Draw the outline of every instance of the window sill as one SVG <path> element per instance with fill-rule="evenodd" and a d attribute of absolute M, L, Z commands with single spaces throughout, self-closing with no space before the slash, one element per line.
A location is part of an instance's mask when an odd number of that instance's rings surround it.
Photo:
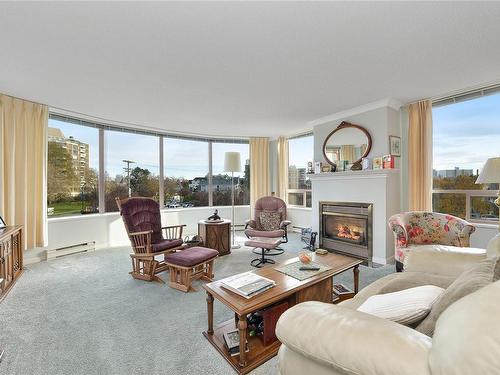
<path fill-rule="evenodd" d="M 296 205 L 290 205 L 290 204 L 286 207 L 289 209 L 294 209 L 307 211 L 311 211 L 312 209 L 312 207 L 308 207 Z"/>
<path fill-rule="evenodd" d="M 57 217 L 48 217 L 48 222 L 63 222 L 68 221 L 87 220 L 96 219 L 115 216 L 119 218 L 119 212 L 108 212 L 103 214 L 95 213 L 97 214 L 76 215 L 72 215 Z M 232 206 L 204 206 L 202 207 L 173 208 L 163 208 L 159 211 L 162 213 L 174 213 L 186 211 L 196 211 L 222 209 L 231 209 Z M 248 205 L 235 205 L 235 209 L 240 208 L 245 208 L 249 209 L 251 207 Z"/>

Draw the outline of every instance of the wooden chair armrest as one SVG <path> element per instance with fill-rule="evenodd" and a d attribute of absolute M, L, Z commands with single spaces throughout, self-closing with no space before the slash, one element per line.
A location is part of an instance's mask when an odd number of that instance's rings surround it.
<path fill-rule="evenodd" d="M 150 230 L 149 231 L 145 231 L 129 233 L 129 236 L 141 236 L 145 235 L 150 234 L 154 231 Z"/>
<path fill-rule="evenodd" d="M 165 226 L 161 228 L 162 230 L 165 229 L 175 228 L 186 227 L 186 224 L 181 224 L 183 225 L 175 225 L 169 226 Z"/>
<path fill-rule="evenodd" d="M 165 239 L 182 239 L 183 228 L 187 225 L 183 224 L 181 225 L 177 225 L 167 226 L 160 228 L 164 231 L 165 235 Z"/>
<path fill-rule="evenodd" d="M 140 254 L 151 253 L 151 237 L 153 230 L 148 231 L 134 232 L 128 234 L 130 239 L 135 253 Z"/>

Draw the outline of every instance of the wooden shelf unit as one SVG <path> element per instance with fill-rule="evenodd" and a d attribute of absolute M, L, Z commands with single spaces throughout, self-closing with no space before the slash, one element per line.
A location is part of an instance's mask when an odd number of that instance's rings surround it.
<path fill-rule="evenodd" d="M 22 226 L 8 226 L 0 231 L 0 301 L 4 298 L 21 275 L 23 271 L 23 245 Z"/>
<path fill-rule="evenodd" d="M 233 356 L 230 355 L 223 339 L 223 334 L 237 328 L 234 318 L 223 323 L 214 329 L 214 334 L 209 334 L 206 330 L 202 333 L 207 339 L 233 368 L 238 374 L 246 374 L 259 366 L 277 354 L 281 343 L 278 339 L 268 345 L 264 345 L 262 340 L 256 336 L 251 337 L 247 333 L 249 352 L 246 353 L 246 358 L 247 364 L 243 369 L 239 364 L 239 355 Z"/>

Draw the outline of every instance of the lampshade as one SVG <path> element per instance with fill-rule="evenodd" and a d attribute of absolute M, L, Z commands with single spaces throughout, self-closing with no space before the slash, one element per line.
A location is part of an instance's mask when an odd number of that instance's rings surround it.
<path fill-rule="evenodd" d="M 227 172 L 239 172 L 241 171 L 241 167 L 240 154 L 239 152 L 225 152 L 224 165 L 224 171 Z"/>
<path fill-rule="evenodd" d="M 489 183 L 500 183 L 500 157 L 496 157 L 494 158 L 489 158 L 486 162 L 483 168 L 476 181 L 476 184 Z"/>

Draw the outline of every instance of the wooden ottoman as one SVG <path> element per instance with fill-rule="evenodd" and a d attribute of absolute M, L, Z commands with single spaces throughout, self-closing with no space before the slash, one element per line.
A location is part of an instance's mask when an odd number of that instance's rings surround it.
<path fill-rule="evenodd" d="M 190 289 L 194 291 L 196 290 L 191 286 L 191 281 L 201 278 L 207 281 L 212 281 L 214 276 L 213 271 L 213 261 L 220 254 L 217 250 L 196 246 L 184 250 L 165 255 L 165 262 L 169 270 L 169 286 L 184 292 L 189 292 Z"/>

